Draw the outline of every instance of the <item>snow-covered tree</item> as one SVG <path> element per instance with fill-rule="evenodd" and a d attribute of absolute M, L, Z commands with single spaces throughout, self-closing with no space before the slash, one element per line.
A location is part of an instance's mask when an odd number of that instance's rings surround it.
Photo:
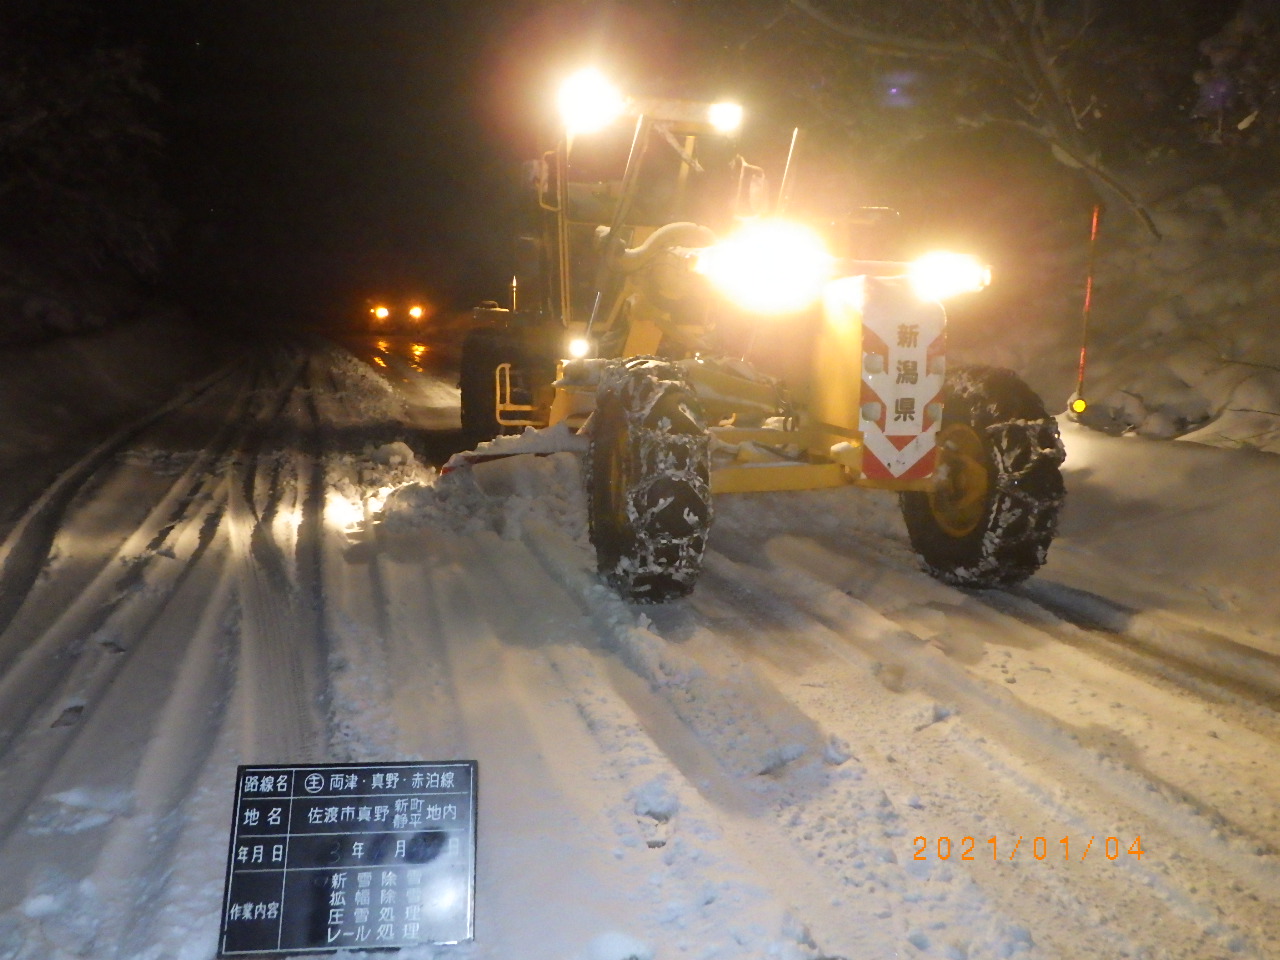
<path fill-rule="evenodd" d="M 87 313 L 102 314 L 101 294 L 91 310 L 81 301 L 86 285 L 98 288 L 156 274 L 167 237 L 167 214 L 152 172 L 159 153 L 160 137 L 145 117 L 145 104 L 157 95 L 143 80 L 140 54 L 107 43 L 86 6 L 72 0 L 1 0 L 0 5 L 0 279 L 10 335 L 25 322 L 31 326 L 84 326 Z M 32 304 L 57 304 L 56 310 Z"/>

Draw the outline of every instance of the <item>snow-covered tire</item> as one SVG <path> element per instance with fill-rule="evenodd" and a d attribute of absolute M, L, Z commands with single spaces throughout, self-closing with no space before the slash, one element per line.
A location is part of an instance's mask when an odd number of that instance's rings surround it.
<path fill-rule="evenodd" d="M 1048 415 L 1040 398 L 1011 370 L 981 366 L 958 369 L 948 379 L 938 437 L 939 458 L 934 491 L 902 493 L 901 505 L 910 541 L 930 574 L 949 584 L 974 588 L 1006 587 L 1027 579 L 1044 563 L 1056 532 L 1065 490 L 1060 468 L 1065 456 L 1056 421 Z"/>
<path fill-rule="evenodd" d="M 624 599 L 646 603 L 662 602 L 689 594 L 700 573 L 712 517 L 709 477 L 709 438 L 699 405 L 678 368 L 656 358 L 634 358 L 611 365 L 602 378 L 591 423 L 591 438 L 585 473 L 590 533 L 600 574 Z"/>

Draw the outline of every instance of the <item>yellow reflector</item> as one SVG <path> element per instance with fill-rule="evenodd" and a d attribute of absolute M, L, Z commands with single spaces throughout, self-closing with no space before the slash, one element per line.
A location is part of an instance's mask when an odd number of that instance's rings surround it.
<path fill-rule="evenodd" d="M 1070 404 L 1070 410 L 1077 415 L 1083 413 L 1086 409 L 1088 405 L 1086 401 L 1083 397 L 1075 397 Z"/>

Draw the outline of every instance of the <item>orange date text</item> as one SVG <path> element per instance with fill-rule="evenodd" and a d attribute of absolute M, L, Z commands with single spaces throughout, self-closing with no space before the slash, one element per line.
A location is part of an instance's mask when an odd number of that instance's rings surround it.
<path fill-rule="evenodd" d="M 1043 836 L 991 837 L 984 839 L 967 836 L 953 838 L 949 836 L 915 836 L 913 860 L 963 861 L 1032 859 L 1040 861 L 1052 860 L 1083 861 L 1091 857 L 1113 861 L 1130 856 L 1142 859 L 1143 852 L 1140 835 L 1131 838 L 1088 836 L 1065 836 L 1057 838 Z"/>

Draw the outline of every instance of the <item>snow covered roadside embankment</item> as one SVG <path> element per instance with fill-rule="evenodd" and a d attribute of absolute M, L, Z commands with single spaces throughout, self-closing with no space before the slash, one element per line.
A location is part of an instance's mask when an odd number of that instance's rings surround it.
<path fill-rule="evenodd" d="M 182 390 L 213 371 L 235 352 L 236 345 L 217 338 L 188 321 L 162 316 L 155 316 L 83 335 L 62 337 L 42 344 L 0 348 L 0 491 L 0 533 L 59 471 L 109 433 L 159 407 Z"/>
<path fill-rule="evenodd" d="M 1041 575 L 1028 582 L 1032 592 L 1048 579 L 1094 592 L 1129 610 L 1131 620 L 1142 619 L 1138 611 L 1195 621 L 1274 656 L 1280 656 L 1280 593 L 1276 589 L 1276 552 L 1280 539 L 1280 457 L 1253 449 L 1215 449 L 1196 442 L 1164 442 L 1137 436 L 1111 437 L 1062 421 L 1062 430 L 1069 457 L 1063 467 L 1069 491 L 1059 536 Z M 1119 620 L 1105 617 L 1104 627 L 1114 628 Z"/>
<path fill-rule="evenodd" d="M 1237 196 L 1220 186 L 1203 183 L 1156 204 L 1152 213 L 1164 237 L 1158 243 L 1117 222 L 1114 233 L 1103 225 L 1085 390 L 1094 407 L 1084 418 L 1091 425 L 1113 432 L 1132 430 L 1145 437 L 1186 439 L 1223 447 L 1249 447 L 1280 453 L 1280 213 L 1280 187 Z"/>

